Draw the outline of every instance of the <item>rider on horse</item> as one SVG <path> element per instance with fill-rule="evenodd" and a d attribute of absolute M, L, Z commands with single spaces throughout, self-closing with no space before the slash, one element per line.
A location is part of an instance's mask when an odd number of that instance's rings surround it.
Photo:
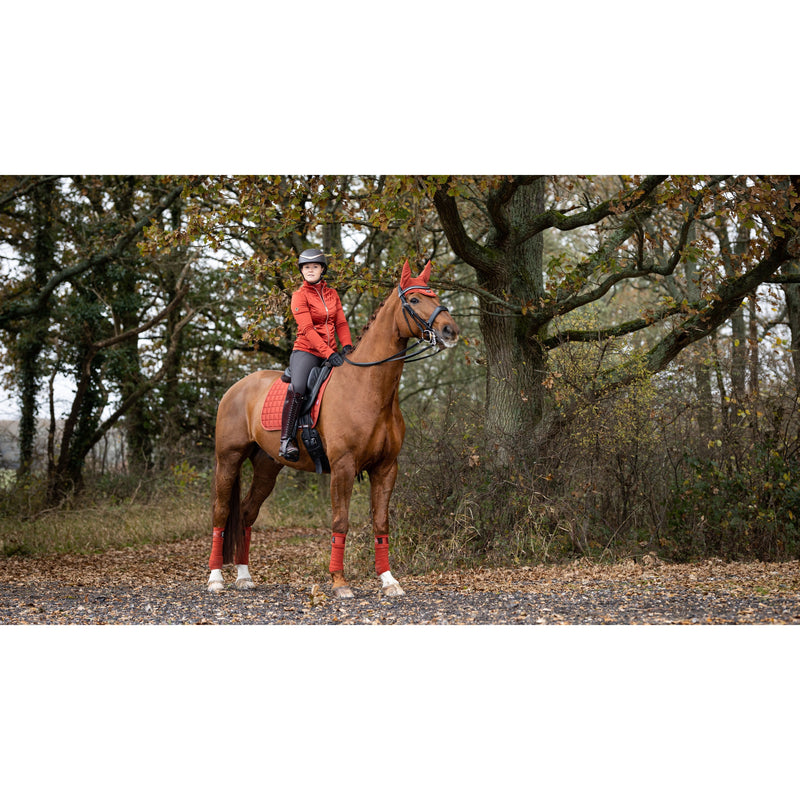
<path fill-rule="evenodd" d="M 320 249 L 306 249 L 299 255 L 298 265 L 304 280 L 302 285 L 291 297 L 291 310 L 298 327 L 298 333 L 290 359 L 291 385 L 288 389 L 282 413 L 281 440 L 279 455 L 289 461 L 298 461 L 299 450 L 296 442 L 293 438 L 299 412 L 305 398 L 308 376 L 312 369 L 327 360 L 332 366 L 341 366 L 344 361 L 336 349 L 337 336 L 345 354 L 352 350 L 352 338 L 338 293 L 323 280 L 327 267 L 326 257 Z"/>

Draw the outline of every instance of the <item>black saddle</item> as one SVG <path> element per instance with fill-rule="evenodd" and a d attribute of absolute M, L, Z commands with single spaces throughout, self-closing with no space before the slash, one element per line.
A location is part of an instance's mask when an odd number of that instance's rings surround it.
<path fill-rule="evenodd" d="M 332 366 L 325 361 L 321 366 L 313 367 L 309 373 L 303 406 L 300 410 L 300 417 L 309 414 L 315 402 L 321 387 L 332 370 Z M 287 367 L 280 379 L 286 383 L 291 383 L 291 368 Z"/>
<path fill-rule="evenodd" d="M 319 393 L 320 388 L 330 374 L 332 366 L 325 361 L 321 366 L 315 367 L 309 373 L 304 402 L 300 410 L 297 426 L 301 433 L 302 438 L 308 452 L 315 464 L 315 469 L 318 474 L 330 473 L 330 466 L 319 432 L 312 426 L 311 411 Z M 288 366 L 280 379 L 286 383 L 291 383 L 291 370 Z"/>

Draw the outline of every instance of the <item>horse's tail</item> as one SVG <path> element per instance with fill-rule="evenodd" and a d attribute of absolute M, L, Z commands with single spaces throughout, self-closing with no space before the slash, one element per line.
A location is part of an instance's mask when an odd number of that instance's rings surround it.
<path fill-rule="evenodd" d="M 223 540 L 223 564 L 233 563 L 235 553 L 241 548 L 244 538 L 244 534 L 240 492 L 240 467 L 231 488 L 228 517 L 225 523 L 225 528 Z"/>

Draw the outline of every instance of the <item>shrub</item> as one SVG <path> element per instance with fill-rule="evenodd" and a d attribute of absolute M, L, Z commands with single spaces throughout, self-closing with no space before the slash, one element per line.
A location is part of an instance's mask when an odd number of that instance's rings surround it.
<path fill-rule="evenodd" d="M 674 487 L 669 516 L 669 537 L 662 543 L 670 557 L 685 560 L 700 557 L 717 556 L 730 559 L 755 558 L 765 561 L 800 555 L 800 462 L 774 447 L 761 444 L 735 457 L 729 456 L 720 460 L 686 457 L 683 466 L 684 478 Z"/>
<path fill-rule="evenodd" d="M 508 564 L 559 559 L 572 553 L 571 530 L 563 505 L 551 497 L 550 480 L 532 460 L 513 455 L 509 463 L 496 463 L 483 445 L 484 437 L 479 407 L 468 409 L 463 400 L 448 405 L 440 417 L 410 418 L 392 505 L 393 557 L 405 570 L 419 572 L 485 563 Z"/>

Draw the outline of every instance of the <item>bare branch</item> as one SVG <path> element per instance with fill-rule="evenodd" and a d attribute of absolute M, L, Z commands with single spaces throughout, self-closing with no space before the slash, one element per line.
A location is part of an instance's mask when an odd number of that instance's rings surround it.
<path fill-rule="evenodd" d="M 51 176 L 26 176 L 24 180 L 15 187 L 4 194 L 0 196 L 0 210 L 2 210 L 6 205 L 23 196 L 33 189 L 45 184 L 59 179 L 62 176 L 55 175 Z"/>
<path fill-rule="evenodd" d="M 179 335 L 182 330 L 197 313 L 196 309 L 190 309 L 187 313 L 177 324 L 173 330 L 167 353 L 159 370 L 148 380 L 141 383 L 109 417 L 105 419 L 95 432 L 89 441 L 86 453 L 101 439 L 134 404 L 140 398 L 154 388 L 164 375 L 174 359 L 179 340 Z"/>
<path fill-rule="evenodd" d="M 623 197 L 606 200 L 598 205 L 585 211 L 569 214 L 552 209 L 534 217 L 518 235 L 516 241 L 517 245 L 548 228 L 555 228 L 562 231 L 568 231 L 596 223 L 612 215 L 627 212 L 641 205 L 652 196 L 657 187 L 669 177 L 655 175 L 646 177 L 635 189 L 631 190 Z"/>
<path fill-rule="evenodd" d="M 435 191 L 433 199 L 441 222 L 448 239 L 456 255 L 462 259 L 476 270 L 480 274 L 491 274 L 495 268 L 496 262 L 489 251 L 473 240 L 467 233 L 459 213 L 455 198 L 449 195 L 447 184 Z"/>
<path fill-rule="evenodd" d="M 663 309 L 656 313 L 607 328 L 591 330 L 571 330 L 561 331 L 541 342 L 542 346 L 546 349 L 553 349 L 567 342 L 596 342 L 620 337 L 649 327 L 658 322 L 685 311 L 685 309 L 677 308 Z"/>

